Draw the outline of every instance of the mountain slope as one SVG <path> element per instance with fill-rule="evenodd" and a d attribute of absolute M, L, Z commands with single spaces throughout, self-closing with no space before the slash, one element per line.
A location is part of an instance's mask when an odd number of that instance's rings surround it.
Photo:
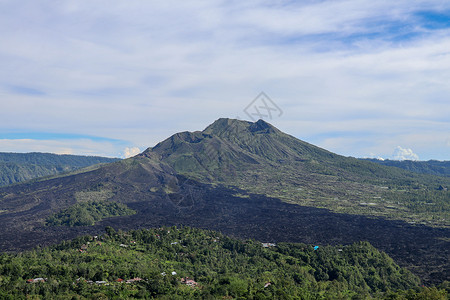
<path fill-rule="evenodd" d="M 69 172 L 78 169 L 101 163 L 108 163 L 118 160 L 113 158 L 109 158 L 92 156 L 61 155 L 46 153 L 4 153 L 0 152 L 0 186 L 21 182 L 39 177 L 53 175 L 65 172 Z"/>
<path fill-rule="evenodd" d="M 243 170 L 261 167 L 270 167 L 274 168 L 298 166 L 297 172 L 310 173 L 335 176 L 336 175 L 355 182 L 385 183 L 389 181 L 407 185 L 414 181 L 422 181 L 427 184 L 434 181 L 435 177 L 420 176 L 413 173 L 386 167 L 349 157 L 344 157 L 307 143 L 280 131 L 261 119 L 255 123 L 230 119 L 219 119 L 202 131 L 178 133 L 155 146 L 144 151 L 140 156 L 155 157 L 175 168 L 178 172 L 204 174 L 206 180 L 207 174 L 228 173 L 235 169 Z"/>
<path fill-rule="evenodd" d="M 171 166 L 177 173 L 202 182 L 238 187 L 255 193 L 269 195 L 294 203 L 324 207 L 340 212 L 375 215 L 407 220 L 413 222 L 426 222 L 430 224 L 449 226 L 450 194 L 437 191 L 438 186 L 450 186 L 450 179 L 417 174 L 396 168 L 385 167 L 374 163 L 349 157 L 343 157 L 297 139 L 284 133 L 262 120 L 254 123 L 229 119 L 219 119 L 203 131 L 179 133 L 143 152 L 140 156 L 156 158 Z"/>
<path fill-rule="evenodd" d="M 349 243 L 366 240 L 393 256 L 402 266 L 406 266 L 426 282 L 439 282 L 449 277 L 449 240 L 448 217 L 450 192 L 436 190 L 440 185 L 448 186 L 450 178 L 422 175 L 353 158 L 343 157 L 302 141 L 282 132 L 262 120 L 255 123 L 228 119 L 219 119 L 202 131 L 178 133 L 133 158 L 36 181 L 0 188 L 0 223 L 3 229 L 0 233 L 0 248 L 4 250 L 25 249 L 40 244 L 49 244 L 83 234 L 99 232 L 106 226 L 125 229 L 131 229 L 180 224 L 218 230 L 238 237 L 272 241 L 320 243 L 324 244 Z M 138 213 L 133 215 L 105 219 L 92 226 L 67 227 L 63 226 L 45 226 L 46 218 L 85 201 L 121 202 Z M 420 222 L 442 227 L 434 228 L 418 224 Z M 407 220 L 416 224 L 409 224 L 398 220 Z M 379 215 L 386 218 L 372 218 Z"/>

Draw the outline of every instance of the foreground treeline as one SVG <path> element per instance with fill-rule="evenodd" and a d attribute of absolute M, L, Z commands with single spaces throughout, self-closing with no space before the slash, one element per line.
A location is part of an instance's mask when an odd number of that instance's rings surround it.
<path fill-rule="evenodd" d="M 117 232 L 109 226 L 104 234 L 98 237 L 86 236 L 51 247 L 17 254 L 1 254 L 0 259 L 0 299 L 110 299 L 145 298 L 172 299 L 351 299 L 448 299 L 444 284 L 439 288 L 420 287 L 419 279 L 394 263 L 392 259 L 366 242 L 362 242 L 342 247 L 283 243 L 275 246 L 254 241 L 242 241 L 233 239 L 216 232 L 189 228 L 179 228 L 173 227 L 125 232 Z"/>

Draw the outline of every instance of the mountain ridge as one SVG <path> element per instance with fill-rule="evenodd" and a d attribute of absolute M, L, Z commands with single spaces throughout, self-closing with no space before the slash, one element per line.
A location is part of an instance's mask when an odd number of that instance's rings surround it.
<path fill-rule="evenodd" d="M 72 171 L 90 166 L 95 164 L 112 162 L 119 159 L 94 156 L 87 156 L 60 154 L 44 153 L 38 152 L 22 153 L 0 152 L 0 186 L 4 186 L 9 184 L 13 184 L 44 176 L 49 176 Z"/>
<path fill-rule="evenodd" d="M 450 161 L 442 161 L 436 160 L 420 161 L 404 160 L 400 161 L 398 160 L 382 159 L 384 160 L 377 159 L 365 158 L 362 160 L 367 160 L 382 165 L 396 167 L 404 169 L 410 171 L 418 173 L 429 174 L 433 175 L 450 177 Z"/>

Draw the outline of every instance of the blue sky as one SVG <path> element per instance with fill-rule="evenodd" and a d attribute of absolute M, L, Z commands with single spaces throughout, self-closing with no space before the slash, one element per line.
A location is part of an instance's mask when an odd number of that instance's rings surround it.
<path fill-rule="evenodd" d="M 201 130 L 220 117 L 250 119 L 244 111 L 263 90 L 283 113 L 266 119 L 280 129 L 298 138 L 346 156 L 428 160 L 426 159 L 450 160 L 450 37 L 450 4 L 445 1 L 255 1 L 78 1 L 0 1 L 0 152 L 28 152 L 35 151 L 123 157 L 137 153 L 179 131 Z"/>

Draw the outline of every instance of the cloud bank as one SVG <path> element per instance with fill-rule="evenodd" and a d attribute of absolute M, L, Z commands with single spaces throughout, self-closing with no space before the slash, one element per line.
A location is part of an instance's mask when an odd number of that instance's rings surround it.
<path fill-rule="evenodd" d="M 419 156 L 412 151 L 412 149 L 406 148 L 406 149 L 399 146 L 397 146 L 394 151 L 392 159 L 397 160 L 415 160 L 413 161 L 419 160 Z"/>
<path fill-rule="evenodd" d="M 127 158 L 132 157 L 140 153 L 141 152 L 139 148 L 137 147 L 133 147 L 131 148 L 127 147 L 124 149 L 123 156 L 125 158 Z"/>

